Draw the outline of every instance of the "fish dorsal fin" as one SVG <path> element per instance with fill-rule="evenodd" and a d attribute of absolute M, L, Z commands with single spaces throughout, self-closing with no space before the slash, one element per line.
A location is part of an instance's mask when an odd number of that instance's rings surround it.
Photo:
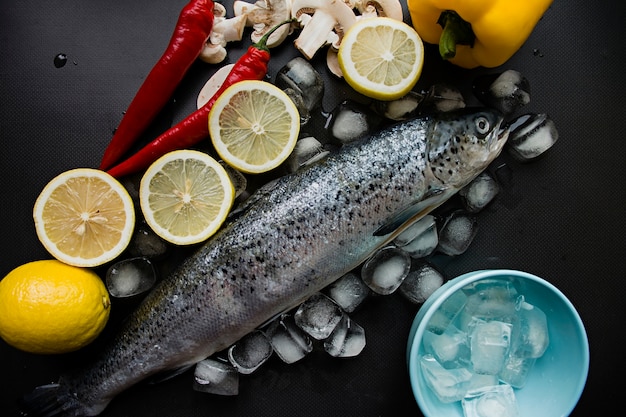
<path fill-rule="evenodd" d="M 393 216 L 389 221 L 380 227 L 374 232 L 374 236 L 384 236 L 392 234 L 387 240 L 392 240 L 406 228 L 428 214 L 447 200 L 454 194 L 454 191 L 449 189 L 432 189 L 427 192 L 422 199 Z"/>

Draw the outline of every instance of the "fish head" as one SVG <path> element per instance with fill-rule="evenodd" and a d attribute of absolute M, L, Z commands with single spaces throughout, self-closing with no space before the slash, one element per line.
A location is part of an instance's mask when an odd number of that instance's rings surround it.
<path fill-rule="evenodd" d="M 464 186 L 487 167 L 500 153 L 508 138 L 509 130 L 504 124 L 504 116 L 495 110 L 466 108 L 461 110 L 442 114 L 431 125 L 428 137 L 427 150 L 428 160 L 432 173 L 442 185 L 460 188 Z"/>

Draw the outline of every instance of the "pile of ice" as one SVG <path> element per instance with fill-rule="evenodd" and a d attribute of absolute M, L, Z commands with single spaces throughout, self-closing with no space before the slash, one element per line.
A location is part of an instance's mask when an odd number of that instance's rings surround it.
<path fill-rule="evenodd" d="M 538 307 L 528 302 L 512 281 L 500 280 L 483 280 L 468 286 L 450 296 L 433 315 L 429 321 L 422 342 L 423 350 L 419 362 L 420 370 L 426 384 L 442 403 L 461 402 L 465 417 L 519 417 L 515 391 L 523 388 L 535 363 L 545 352 L 549 343 L 548 323 L 545 313 Z"/>
<path fill-rule="evenodd" d="M 239 374 L 250 374 L 260 367 L 274 354 L 284 362 L 290 364 L 300 360 L 313 351 L 316 342 L 332 357 L 352 357 L 358 355 L 366 345 L 364 329 L 350 318 L 346 311 L 330 297 L 321 293 L 316 293 L 299 306 L 295 311 L 282 314 L 263 327 L 247 335 L 229 348 L 227 352 L 227 361 L 215 357 L 207 358 L 196 365 L 194 390 L 223 395 L 238 395 Z M 356 296 L 346 298 L 347 293 L 344 289 L 339 291 L 348 308 L 355 305 L 356 298 L 365 298 Z M 337 285 L 344 285 L 351 289 L 353 284 L 359 285 L 356 277 L 349 275 Z M 356 291 L 366 291 L 363 286 Z"/>
<path fill-rule="evenodd" d="M 285 312 L 265 326 L 248 335 L 229 348 L 226 357 L 213 357 L 205 359 L 196 366 L 194 388 L 199 391 L 223 395 L 237 395 L 239 375 L 252 373 L 273 356 L 288 364 L 296 362 L 304 358 L 317 347 L 333 357 L 347 358 L 357 356 L 365 348 L 366 342 L 365 330 L 349 316 L 371 295 L 388 295 L 397 293 L 414 304 L 421 304 L 446 281 L 443 275 L 427 258 L 436 252 L 451 256 L 459 255 L 469 247 L 477 232 L 476 213 L 488 205 L 498 193 L 498 185 L 486 172 L 469 185 L 460 197 L 464 209 L 458 209 L 440 217 L 430 214 L 425 216 L 404 230 L 395 240 L 372 255 L 359 269 L 349 272 L 319 293 L 313 295 L 294 310 Z"/>

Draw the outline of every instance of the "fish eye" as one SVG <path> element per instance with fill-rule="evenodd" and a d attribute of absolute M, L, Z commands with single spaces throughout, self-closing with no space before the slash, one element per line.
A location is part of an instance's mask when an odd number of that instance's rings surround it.
<path fill-rule="evenodd" d="M 475 124 L 477 133 L 481 135 L 484 135 L 488 133 L 490 129 L 490 123 L 488 119 L 484 116 L 480 116 L 475 119 Z"/>

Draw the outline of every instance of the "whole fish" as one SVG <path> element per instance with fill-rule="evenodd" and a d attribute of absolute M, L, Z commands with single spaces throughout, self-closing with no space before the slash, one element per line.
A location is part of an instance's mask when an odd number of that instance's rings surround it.
<path fill-rule="evenodd" d="M 408 225 L 441 204 L 483 171 L 500 152 L 509 135 L 501 116 L 494 111 L 478 109 L 431 117 L 425 116 L 391 126 L 360 141 L 344 145 L 339 151 L 295 173 L 278 179 L 253 194 L 225 225 L 151 292 L 89 368 L 61 377 L 57 383 L 38 387 L 23 400 L 27 416 L 92 416 L 100 414 L 117 394 L 144 379 L 161 372 L 190 366 L 229 346 L 273 317 L 295 306 L 362 263 L 378 249 L 389 242 Z"/>

